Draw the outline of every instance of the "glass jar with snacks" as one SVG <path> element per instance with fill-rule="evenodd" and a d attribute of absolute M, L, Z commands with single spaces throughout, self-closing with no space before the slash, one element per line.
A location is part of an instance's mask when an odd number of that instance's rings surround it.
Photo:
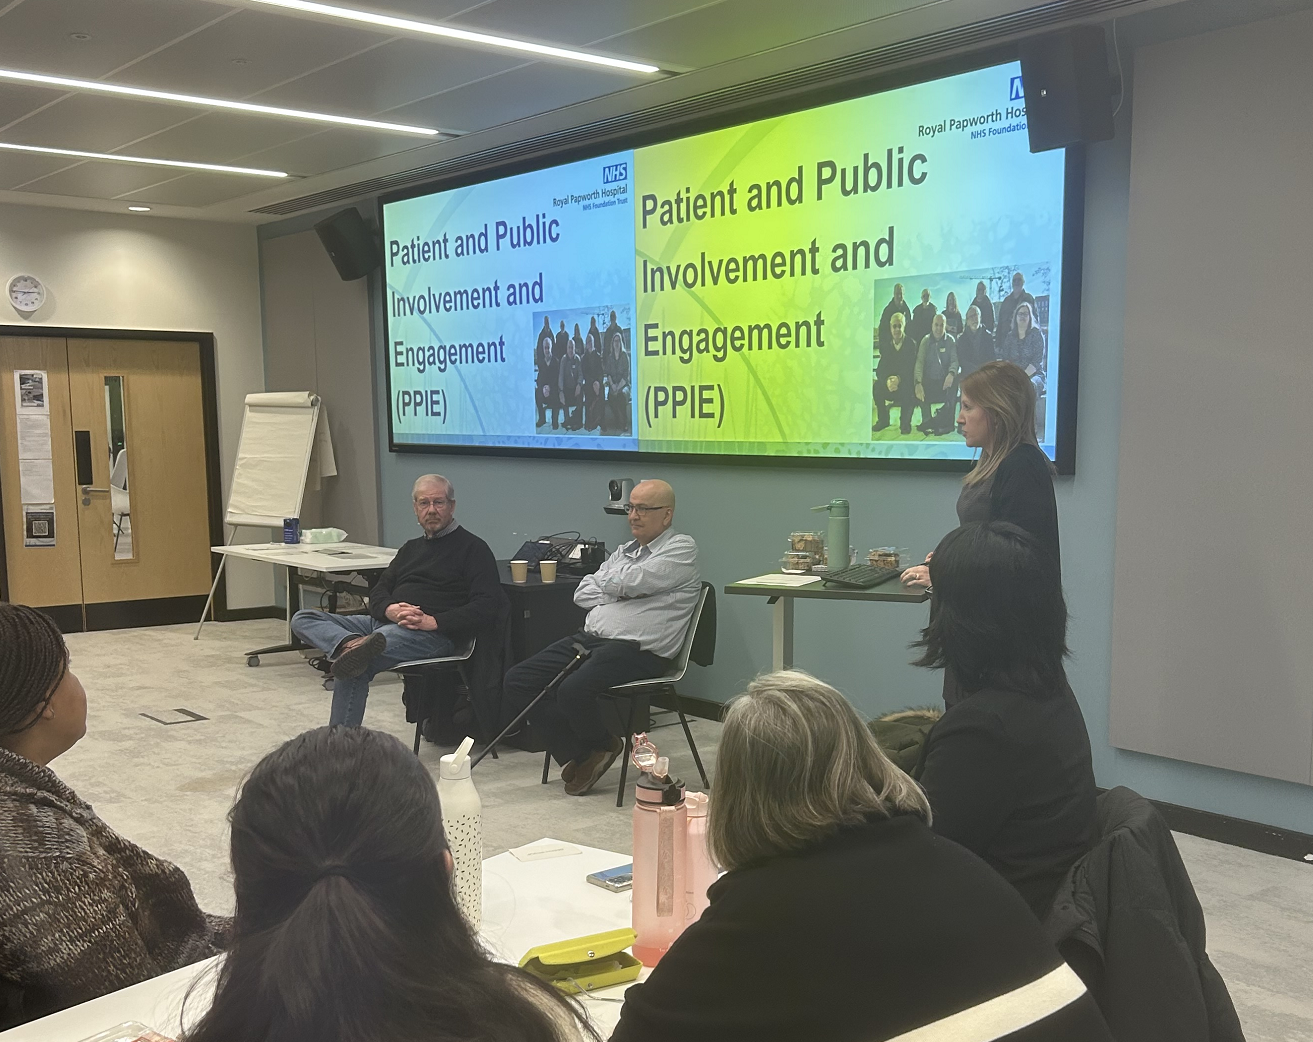
<path fill-rule="evenodd" d="M 790 551 L 785 554 L 780 563 L 780 570 L 785 573 L 794 574 L 810 573 L 814 561 L 811 554 L 803 551 Z"/>
<path fill-rule="evenodd" d="M 889 568 L 896 569 L 900 567 L 900 553 L 898 549 L 893 547 L 885 547 L 869 550 L 867 561 L 870 566 L 878 568 Z"/>

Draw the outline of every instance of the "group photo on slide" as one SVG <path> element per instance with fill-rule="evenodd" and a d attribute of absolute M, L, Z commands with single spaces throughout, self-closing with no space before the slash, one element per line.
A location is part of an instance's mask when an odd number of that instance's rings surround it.
<path fill-rule="evenodd" d="M 957 421 L 961 381 L 992 360 L 1010 361 L 1025 371 L 1036 393 L 1035 436 L 1044 440 L 1052 266 L 1048 263 L 1028 263 L 984 269 L 875 280 L 874 287 L 875 320 L 873 333 L 871 437 L 873 441 L 962 437 Z M 909 300 L 909 288 L 918 299 Z"/>
<path fill-rule="evenodd" d="M 586 308 L 560 309 L 534 313 L 533 318 L 537 331 L 534 354 L 536 433 L 628 436 L 631 432 L 632 356 L 630 350 L 630 307 L 627 303 Z"/>

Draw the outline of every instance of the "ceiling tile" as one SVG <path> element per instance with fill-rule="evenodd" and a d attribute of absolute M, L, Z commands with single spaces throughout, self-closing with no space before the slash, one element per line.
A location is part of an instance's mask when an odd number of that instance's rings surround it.
<path fill-rule="evenodd" d="M 23 190 L 40 193 L 108 199 L 159 182 L 166 172 L 155 168 L 111 162 L 85 162 L 23 185 Z"/>
<path fill-rule="evenodd" d="M 606 47 L 618 53 L 641 55 L 658 64 L 664 62 L 698 69 L 813 37 L 865 21 L 898 4 L 892 4 L 881 10 L 871 10 L 875 5 L 859 4 L 846 0 L 727 0 L 687 15 L 620 34 L 606 41 Z"/>
<path fill-rule="evenodd" d="M 581 67 L 536 63 L 387 112 L 385 118 L 430 125 L 440 125 L 474 131 L 613 92 L 617 87 L 616 76 Z"/>
<path fill-rule="evenodd" d="M 646 0 L 640 3 L 633 0 L 573 0 L 568 4 L 545 3 L 540 0 L 496 0 L 451 19 L 451 22 L 467 28 L 501 34 L 529 41 L 579 47 L 647 25 L 700 9 L 725 4 L 728 0 Z M 611 53 L 605 45 L 596 48 L 603 53 Z"/>
<path fill-rule="evenodd" d="M 91 79 L 100 78 L 120 66 L 212 20 L 231 13 L 233 8 L 223 4 L 192 0 L 184 3 L 173 0 L 24 0 L 0 18 L 0 66 L 17 69 Z M 87 33 L 91 38 L 80 42 L 70 37 L 74 33 Z"/>
<path fill-rule="evenodd" d="M 203 112 L 196 117 L 152 135 L 133 145 L 129 151 L 152 157 L 198 162 L 253 165 L 242 161 L 242 157 L 321 131 L 322 125 L 304 122 L 226 112 Z"/>
<path fill-rule="evenodd" d="M 59 97 L 57 93 L 39 87 L 0 80 L 0 129 L 44 104 Z"/>
<path fill-rule="evenodd" d="M 5 132 L 4 140 L 25 144 L 105 152 L 114 150 L 145 135 L 155 133 L 188 118 L 199 110 L 181 106 L 91 94 L 74 95 L 19 122 Z M 124 151 L 135 152 L 133 146 Z"/>
<path fill-rule="evenodd" d="M 116 81 L 149 88 L 241 99 L 380 42 L 384 37 L 354 27 L 280 15 L 269 10 L 240 9 L 234 16 L 209 27 L 113 76 Z"/>
<path fill-rule="evenodd" d="M 122 200 L 125 206 L 129 204 L 151 204 L 202 207 L 247 195 L 269 185 L 266 179 L 198 172 L 160 183 L 153 187 L 140 190 Z"/>
<path fill-rule="evenodd" d="M 363 132 L 345 129 L 328 129 L 241 157 L 239 164 L 285 170 L 298 176 L 310 176 L 343 168 L 429 144 L 429 140 L 390 134 Z"/>
<path fill-rule="evenodd" d="M 415 39 L 398 40 L 259 95 L 254 101 L 291 107 L 316 107 L 335 112 L 376 115 L 382 120 L 396 117 L 381 114 L 413 101 L 522 65 L 523 59 L 468 48 L 445 46 Z M 443 125 L 450 129 L 466 129 L 449 123 Z"/>
<path fill-rule="evenodd" d="M 30 180 L 47 175 L 76 161 L 65 157 L 56 157 L 0 150 L 0 189 L 11 189 Z"/>

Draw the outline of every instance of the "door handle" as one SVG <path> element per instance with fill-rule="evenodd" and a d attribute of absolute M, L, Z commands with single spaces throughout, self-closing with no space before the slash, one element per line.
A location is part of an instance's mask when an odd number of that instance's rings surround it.
<path fill-rule="evenodd" d="M 111 490 L 108 488 L 94 488 L 84 484 L 81 488 L 81 492 L 83 495 L 87 495 L 91 493 L 103 493 L 108 494 Z"/>

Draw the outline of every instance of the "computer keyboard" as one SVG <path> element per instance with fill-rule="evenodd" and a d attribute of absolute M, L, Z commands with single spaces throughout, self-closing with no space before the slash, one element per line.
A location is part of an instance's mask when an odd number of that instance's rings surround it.
<path fill-rule="evenodd" d="M 868 565 L 857 565 L 824 576 L 823 582 L 847 587 L 865 589 L 875 587 L 900 575 L 901 569 L 875 567 Z"/>

